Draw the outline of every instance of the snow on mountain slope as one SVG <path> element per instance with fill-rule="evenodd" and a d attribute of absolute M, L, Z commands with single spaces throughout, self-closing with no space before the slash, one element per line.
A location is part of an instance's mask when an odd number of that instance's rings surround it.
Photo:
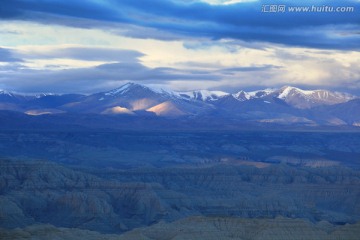
<path fill-rule="evenodd" d="M 240 91 L 234 94 L 231 95 L 236 99 L 240 101 L 245 101 L 250 99 L 250 97 L 249 93 L 248 93 L 244 91 Z"/>
<path fill-rule="evenodd" d="M 127 109 L 132 112 L 132 111 L 136 111 L 145 110 L 156 105 L 169 100 L 173 97 L 170 93 L 165 92 L 159 93 L 158 91 L 146 86 L 130 82 L 130 83 L 125 84 L 118 88 L 108 91 L 92 94 L 87 96 L 81 101 L 68 104 L 63 106 L 63 109 L 70 112 L 97 113 L 116 113 L 123 112 L 122 110 L 115 107 L 119 107 Z"/>
<path fill-rule="evenodd" d="M 277 89 L 267 89 L 255 91 L 242 91 L 232 94 L 221 91 L 200 90 L 184 92 L 178 92 L 162 88 L 147 86 L 130 82 L 112 90 L 87 95 L 71 94 L 56 95 L 51 94 L 23 95 L 4 91 L 0 91 L 0 110 L 8 110 L 34 114 L 49 113 L 48 109 L 57 110 L 61 112 L 75 113 L 114 114 L 140 115 L 145 114 L 164 116 L 179 117 L 184 115 L 191 116 L 218 116 L 228 118 L 240 118 L 249 120 L 274 119 L 282 119 L 284 115 L 296 118 L 305 118 L 322 123 L 332 119 L 339 119 L 347 123 L 360 122 L 359 118 L 355 117 L 345 121 L 341 115 L 333 113 L 330 108 L 323 108 L 321 116 L 315 113 L 319 109 L 314 107 L 337 105 L 356 98 L 350 94 L 321 90 L 303 90 L 299 88 L 287 86 Z M 339 106 L 345 112 L 354 115 L 353 110 L 349 111 L 348 109 L 354 109 L 349 104 Z M 314 109 L 308 112 L 301 109 Z"/>
<path fill-rule="evenodd" d="M 3 90 L 0 89 L 0 95 L 5 96 L 13 97 L 15 95 L 13 93 Z"/>
<path fill-rule="evenodd" d="M 333 92 L 325 90 L 313 90 L 309 91 L 300 89 L 295 87 L 285 86 L 274 93 L 276 97 L 283 100 L 290 105 L 297 108 L 303 109 L 310 108 L 321 105 L 330 105 L 342 103 L 346 102 L 355 98 L 355 97 L 349 94 L 337 92 Z"/>
<path fill-rule="evenodd" d="M 112 98 L 129 95 L 130 93 L 131 95 L 138 94 L 148 94 L 149 92 L 155 94 L 155 91 L 154 91 L 148 87 L 143 85 L 132 83 L 130 82 L 120 87 L 109 91 L 96 94 L 101 96 L 102 97 L 98 99 L 101 101 L 107 98 Z"/>
<path fill-rule="evenodd" d="M 261 98 L 267 96 L 275 91 L 274 89 L 263 89 L 265 90 L 252 91 L 250 92 L 240 91 L 232 95 L 234 98 L 240 101 L 244 101 L 256 98 Z"/>
<path fill-rule="evenodd" d="M 52 96 L 60 96 L 60 95 L 52 93 L 38 93 L 40 94 L 36 94 L 35 97 L 36 98 L 38 99 L 43 97 Z"/>
<path fill-rule="evenodd" d="M 113 90 L 105 92 L 97 93 L 87 96 L 83 101 L 76 103 L 64 106 L 65 110 L 72 112 L 97 113 L 103 113 L 112 114 L 121 112 L 123 114 L 126 108 L 131 112 L 137 114 L 141 111 L 153 112 L 160 116 L 169 116 L 194 115 L 211 110 L 211 106 L 205 102 L 201 101 L 190 101 L 182 96 L 177 92 L 176 92 L 162 88 L 150 87 L 134 83 L 128 83 Z M 117 107 L 125 108 L 124 109 L 116 108 Z"/>
<path fill-rule="evenodd" d="M 27 103 L 33 99 L 35 97 L 31 96 L 23 95 L 15 93 L 2 90 L 0 90 L 0 110 L 18 111 L 22 112 L 27 108 L 23 106 L 28 104 Z"/>
<path fill-rule="evenodd" d="M 135 84 L 133 83 L 128 83 L 120 87 L 109 91 L 104 93 L 104 95 L 109 96 L 114 96 L 123 94 L 130 90 L 131 88 L 135 86 Z"/>
<path fill-rule="evenodd" d="M 240 101 L 245 101 L 257 98 L 262 98 L 273 97 L 284 100 L 288 104 L 294 107 L 302 109 L 310 108 L 321 105 L 331 105 L 346 102 L 355 98 L 355 97 L 347 93 L 333 92 L 325 90 L 304 90 L 294 87 L 289 86 L 285 86 L 277 90 L 275 89 L 268 89 L 250 92 L 240 91 L 232 95 L 236 99 Z"/>
<path fill-rule="evenodd" d="M 24 98 L 28 99 L 41 98 L 47 96 L 52 96 L 57 95 L 59 94 L 49 93 L 40 93 L 32 95 L 30 94 L 23 94 L 12 92 L 7 91 L 3 90 L 0 89 L 0 96 L 6 96 L 12 98 Z"/>
<path fill-rule="evenodd" d="M 211 103 L 227 96 L 231 96 L 240 101 L 245 101 L 258 98 L 263 98 L 274 97 L 283 100 L 290 105 L 301 109 L 314 107 L 320 105 L 331 105 L 346 102 L 355 98 L 355 97 L 349 94 L 324 90 L 303 90 L 299 88 L 289 86 L 285 86 L 277 90 L 269 88 L 267 89 L 247 92 L 245 91 L 240 91 L 234 94 L 221 91 L 198 90 L 185 92 L 178 92 L 162 88 L 148 86 L 130 82 L 118 88 L 105 92 L 98 93 L 90 95 L 90 97 L 95 96 L 98 101 L 112 101 L 116 98 L 121 98 L 134 100 L 134 102 L 143 99 L 152 99 L 153 106 L 171 99 L 176 100 L 193 100 Z M 5 91 L 0 91 L 0 99 L 42 98 L 53 95 L 60 96 L 62 95 L 50 94 L 39 94 L 32 96 L 24 96 Z M 154 99 L 159 100 L 154 102 Z"/>
<path fill-rule="evenodd" d="M 170 90 L 166 90 L 162 88 L 151 87 L 144 85 L 143 85 L 130 82 L 118 88 L 114 89 L 110 91 L 101 93 L 103 96 L 98 100 L 104 100 L 105 98 L 112 97 L 116 97 L 130 95 L 138 94 L 137 97 L 142 97 L 141 94 L 147 95 L 151 94 L 154 95 L 158 95 L 170 97 L 177 97 L 178 95 L 177 93 Z"/>
<path fill-rule="evenodd" d="M 0 90 L 0 101 L 3 102 L 17 102 L 29 100 L 35 97 L 33 96 L 29 96 L 15 93 L 3 90 Z"/>
<path fill-rule="evenodd" d="M 104 92 L 99 100 L 102 101 L 108 97 L 117 97 L 132 94 L 137 91 L 139 94 L 137 97 L 140 97 L 140 94 L 149 93 L 150 92 L 159 96 L 176 99 L 181 100 L 192 100 L 205 101 L 203 102 L 210 101 L 215 101 L 222 97 L 230 95 L 231 94 L 221 91 L 197 90 L 193 91 L 183 92 L 178 92 L 163 88 L 156 87 L 152 86 L 151 87 L 144 85 L 133 83 L 130 82 L 116 89 L 106 92 Z"/>
<path fill-rule="evenodd" d="M 218 91 L 200 90 L 196 90 L 198 91 L 182 92 L 178 92 L 178 96 L 182 97 L 186 99 L 198 100 L 206 102 L 207 101 L 215 101 L 222 97 L 230 95 L 231 94 L 222 91 Z"/>

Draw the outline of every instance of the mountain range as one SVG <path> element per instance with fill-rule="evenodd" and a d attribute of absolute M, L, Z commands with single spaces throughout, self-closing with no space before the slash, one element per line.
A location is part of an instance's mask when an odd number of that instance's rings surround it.
<path fill-rule="evenodd" d="M 285 86 L 279 89 L 268 89 L 249 92 L 242 91 L 232 94 L 221 91 L 200 90 L 196 91 L 180 92 L 162 89 L 158 89 L 130 82 L 118 88 L 112 90 L 88 95 L 78 94 L 64 94 L 60 95 L 54 94 L 23 95 L 0 90 L 0 110 L 6 110 L 20 112 L 28 115 L 69 114 L 96 114 L 104 116 L 129 116 L 162 117 L 174 119 L 194 118 L 201 119 L 228 119 L 245 122 L 284 124 L 296 124 L 313 126 L 324 125 L 345 125 L 360 126 L 360 98 L 350 94 L 325 90 L 304 90 L 295 87 Z"/>

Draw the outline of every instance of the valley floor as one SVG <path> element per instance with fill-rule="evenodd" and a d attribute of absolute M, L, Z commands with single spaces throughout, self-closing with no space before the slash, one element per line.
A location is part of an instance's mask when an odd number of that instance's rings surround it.
<path fill-rule="evenodd" d="M 218 239 L 359 239 L 360 206 L 359 133 L 248 132 L 177 133 L 129 132 L 1 132 L 0 137 L 0 239 Z"/>

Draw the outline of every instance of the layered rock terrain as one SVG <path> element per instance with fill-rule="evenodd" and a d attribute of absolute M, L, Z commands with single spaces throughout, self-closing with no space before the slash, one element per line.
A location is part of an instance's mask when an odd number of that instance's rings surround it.
<path fill-rule="evenodd" d="M 1 160 L 0 165 L 0 219 L 0 227 L 9 228 L 24 227 L 35 224 L 51 224 L 57 227 L 76 228 L 98 231 L 104 233 L 121 233 L 140 227 L 149 226 L 163 221 L 170 222 L 193 216 L 218 217 L 231 217 L 257 219 L 266 218 L 271 219 L 281 216 L 289 218 L 301 218 L 311 222 L 326 221 L 336 225 L 359 222 L 360 218 L 360 211 L 358 197 L 360 193 L 360 172 L 339 166 L 322 168 L 296 167 L 285 165 L 272 165 L 262 168 L 251 166 L 219 164 L 214 166 L 170 168 L 157 169 L 149 168 L 129 170 L 93 169 L 72 170 L 57 164 L 41 161 L 15 161 Z"/>

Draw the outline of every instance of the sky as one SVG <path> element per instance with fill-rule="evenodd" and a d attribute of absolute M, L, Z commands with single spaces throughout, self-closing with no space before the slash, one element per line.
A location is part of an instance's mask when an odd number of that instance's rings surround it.
<path fill-rule="evenodd" d="M 163 0 L 2 0 L 0 10 L 0 89 L 24 93 L 50 92 L 55 93 L 90 93 L 117 88 L 128 81 L 181 91 L 203 89 L 228 91 L 249 90 L 280 87 L 286 85 L 296 86 L 305 89 L 325 89 L 343 91 L 360 95 L 360 0 L 354 0 Z M 290 7 L 314 7 L 318 7 L 316 12 L 292 12 Z M 335 11 L 339 6 L 342 10 L 350 6 L 350 12 Z M 332 7 L 335 12 L 326 12 L 326 8 Z"/>

